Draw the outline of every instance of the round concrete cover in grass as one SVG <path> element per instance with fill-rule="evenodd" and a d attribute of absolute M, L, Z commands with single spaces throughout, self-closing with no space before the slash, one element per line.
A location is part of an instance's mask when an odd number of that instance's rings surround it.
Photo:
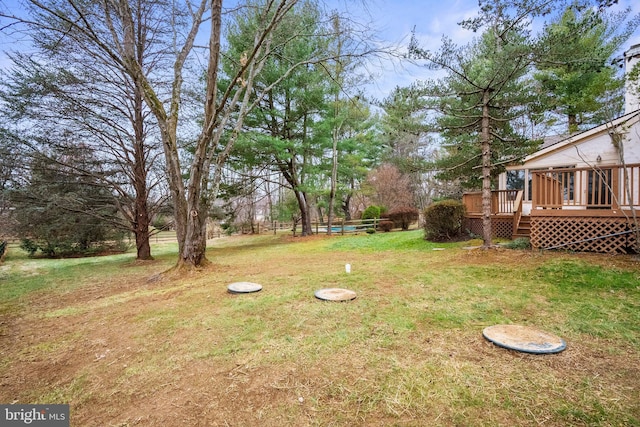
<path fill-rule="evenodd" d="M 248 282 L 236 282 L 228 285 L 228 291 L 232 293 L 248 293 L 257 292 L 262 289 L 262 285 L 254 283 Z"/>
<path fill-rule="evenodd" d="M 333 301 L 343 301 L 352 300 L 356 298 L 356 293 L 350 290 L 338 288 L 328 288 L 324 289 L 320 289 L 314 293 L 315 297 L 322 300 Z"/>
<path fill-rule="evenodd" d="M 557 353 L 563 351 L 566 347 L 565 341 L 554 335 L 532 327 L 516 325 L 496 325 L 488 327 L 483 330 L 483 336 L 491 342 L 501 347 L 522 352 L 537 354 L 544 354 Z"/>

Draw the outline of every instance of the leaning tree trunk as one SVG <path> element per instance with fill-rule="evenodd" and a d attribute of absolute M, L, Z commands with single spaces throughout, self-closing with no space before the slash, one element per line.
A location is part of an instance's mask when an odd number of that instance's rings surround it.
<path fill-rule="evenodd" d="M 492 199 L 491 190 L 491 144 L 489 106 L 490 91 L 485 91 L 483 95 L 482 117 L 481 124 L 481 139 L 482 161 L 482 217 L 483 239 L 483 246 L 486 248 L 492 246 L 492 235 L 491 210 Z"/>
<path fill-rule="evenodd" d="M 187 187 L 187 197 L 186 204 L 187 212 L 184 231 L 185 231 L 183 244 L 181 248 L 177 267 L 197 267 L 207 265 L 208 261 L 205 254 L 206 250 L 206 220 L 209 209 L 208 194 L 209 188 L 209 167 L 207 167 L 206 159 L 207 145 L 199 141 L 196 146 L 190 171 L 190 178 Z M 206 137 L 201 135 L 201 139 Z"/>
<path fill-rule="evenodd" d="M 344 214 L 344 217 L 346 221 L 352 220 L 351 216 L 350 207 L 351 194 L 350 193 L 346 195 L 344 200 L 342 200 L 341 204 L 341 208 Z"/>
<path fill-rule="evenodd" d="M 624 149 L 625 135 L 611 128 L 608 133 L 612 143 L 618 154 L 619 159 L 623 172 L 623 190 L 625 193 L 626 199 L 629 200 L 629 207 L 632 215 L 631 219 L 635 240 L 635 248 L 636 253 L 640 252 L 640 226 L 638 217 L 633 200 L 632 189 L 632 184 L 626 162 Z M 620 211 L 624 213 L 624 209 Z"/>
<path fill-rule="evenodd" d="M 307 236 L 312 235 L 311 215 L 307 201 L 307 198 L 305 193 L 301 191 L 295 191 L 296 198 L 298 202 L 299 207 L 301 216 L 301 236 Z"/>

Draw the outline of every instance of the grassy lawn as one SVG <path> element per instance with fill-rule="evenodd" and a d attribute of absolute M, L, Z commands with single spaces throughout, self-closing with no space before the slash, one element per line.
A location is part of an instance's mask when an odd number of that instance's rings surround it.
<path fill-rule="evenodd" d="M 154 241 L 154 262 L 137 263 L 131 254 L 86 259 L 32 260 L 13 248 L 0 268 L 0 403 L 70 403 L 72 426 L 452 426 L 640 426 L 640 261 L 630 256 L 533 252 L 502 249 L 486 251 L 465 249 L 474 242 L 439 244 L 423 241 L 421 231 L 303 238 L 273 235 L 228 237 L 212 240 L 208 251 L 211 267 L 180 276 L 161 274 L 175 263 L 177 246 L 166 239 Z M 553 355 L 531 355 L 498 348 L 482 338 L 483 327 L 503 323 L 531 325 L 559 335 L 568 343 L 566 351 Z M 340 303 L 319 301 L 312 296 L 316 289 L 341 286 L 358 292 L 356 300 Z M 225 286 L 238 280 L 262 283 L 262 292 L 243 295 L 228 294 Z M 345 272 L 345 263 L 351 263 L 351 274 Z"/>

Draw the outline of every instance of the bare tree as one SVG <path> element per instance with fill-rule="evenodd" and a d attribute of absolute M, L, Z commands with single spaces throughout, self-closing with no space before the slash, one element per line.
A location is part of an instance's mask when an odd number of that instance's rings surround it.
<path fill-rule="evenodd" d="M 367 184 L 373 188 L 374 198 L 378 204 L 384 207 L 389 211 L 405 206 L 413 206 L 414 202 L 413 193 L 411 189 L 411 181 L 409 177 L 401 174 L 396 166 L 389 164 L 383 164 L 368 175 Z"/>
<path fill-rule="evenodd" d="M 106 0 L 102 2 L 86 2 L 78 0 L 54 1 L 27 0 L 34 13 L 31 20 L 10 15 L 4 17 L 25 23 L 36 29 L 47 28 L 58 32 L 60 37 L 71 37 L 87 50 L 95 52 L 130 78 L 155 118 L 162 142 L 167 177 L 174 207 L 175 224 L 179 247 L 178 267 L 187 266 L 194 267 L 206 264 L 206 216 L 220 182 L 222 167 L 228 157 L 243 123 L 243 119 L 256 103 L 249 102 L 254 80 L 272 51 L 270 35 L 295 4 L 296 0 L 266 1 L 248 5 L 258 9 L 261 16 L 260 27 L 256 29 L 253 44 L 245 53 L 234 74 L 229 77 L 230 83 L 223 92 L 217 86 L 221 52 L 222 0 L 175 1 L 170 3 L 159 0 Z M 205 20 L 210 22 L 205 79 L 205 96 L 199 133 L 190 147 L 191 154 L 189 162 L 184 163 L 178 138 L 185 73 L 185 65 L 193 52 L 196 38 Z M 138 52 L 147 41 L 138 39 L 137 11 L 142 4 L 154 6 L 164 12 L 150 17 L 145 24 L 152 28 L 163 28 L 163 35 L 156 34 L 167 47 L 162 53 L 171 62 L 169 75 L 163 76 L 169 83 L 169 93 L 164 92 L 165 85 L 159 83 L 158 75 L 148 70 L 140 60 Z M 166 31 L 167 25 L 172 25 L 171 32 Z M 230 127 L 232 132 L 222 137 Z M 183 179 L 185 172 L 189 178 Z"/>
<path fill-rule="evenodd" d="M 20 174 L 23 160 L 16 137 L 5 128 L 0 127 L 0 242 L 7 238 L 12 237 L 13 223 L 9 214 L 11 209 L 11 205 L 9 201 L 9 195 L 15 181 Z"/>
<path fill-rule="evenodd" d="M 25 155 L 41 155 L 51 148 L 72 150 L 78 142 L 91 147 L 94 154 L 103 163 L 99 174 L 78 164 L 67 164 L 66 168 L 80 176 L 93 175 L 94 179 L 113 194 L 113 201 L 125 222 L 120 218 L 115 218 L 116 226 L 125 227 L 136 236 L 137 259 L 151 259 L 151 250 L 149 242 L 151 219 L 165 198 L 161 190 L 157 158 L 160 153 L 157 135 L 150 133 L 151 121 L 142 96 L 127 75 L 92 53 L 75 48 L 72 40 L 56 40 L 55 47 L 51 45 L 52 33 L 39 30 L 35 44 L 39 47 L 39 58 L 22 54 L 11 55 L 13 66 L 4 79 L 1 96 L 4 101 L 4 110 L 19 128 Z M 149 52 L 141 50 L 138 54 L 141 62 L 146 64 Z M 139 31 L 139 37 L 145 37 L 145 31 Z M 102 218 L 109 221 L 113 218 Z"/>

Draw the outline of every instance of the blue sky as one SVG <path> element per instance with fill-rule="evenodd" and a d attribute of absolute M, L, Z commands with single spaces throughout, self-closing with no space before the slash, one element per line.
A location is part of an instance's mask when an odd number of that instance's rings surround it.
<path fill-rule="evenodd" d="M 361 8 L 366 4 L 366 12 L 362 14 L 364 19 L 370 18 L 373 25 L 379 33 L 379 37 L 385 42 L 396 46 L 399 51 L 405 52 L 414 28 L 421 46 L 433 50 L 437 50 L 441 43 L 442 36 L 446 35 L 459 44 L 464 44 L 472 40 L 474 34 L 461 28 L 457 23 L 465 19 L 475 17 L 477 10 L 477 0 L 441 0 L 437 1 L 383 0 L 333 0 L 340 6 L 351 10 Z M 370 70 L 377 74 L 377 80 L 369 86 L 367 91 L 370 95 L 379 99 L 388 95 L 395 86 L 406 86 L 421 78 L 426 78 L 434 72 L 411 65 L 403 61 L 384 61 L 375 63 L 375 69 Z"/>
<path fill-rule="evenodd" d="M 478 8 L 478 0 L 425 0 L 421 1 L 411 0 L 329 0 L 341 7 L 356 11 L 366 5 L 367 12 L 380 32 L 381 38 L 406 49 L 411 32 L 415 25 L 416 36 L 422 47 L 435 51 L 440 47 L 442 36 L 445 35 L 460 45 L 470 42 L 475 34 L 460 27 L 458 22 L 476 16 Z M 420 67 L 389 61 L 382 64 L 376 71 L 379 76 L 376 83 L 370 86 L 367 92 L 378 98 L 386 96 L 396 85 L 405 86 L 419 79 L 423 79 L 433 75 L 433 71 Z M 618 11 L 630 6 L 634 14 L 640 13 L 640 0 L 619 0 L 619 4 L 612 7 L 610 11 Z M 640 28 L 621 50 L 620 55 L 632 45 L 640 44 Z"/>
<path fill-rule="evenodd" d="M 478 6 L 477 0 L 421 0 L 324 0 L 328 9 L 346 10 L 357 20 L 367 22 L 376 28 L 381 43 L 396 46 L 400 49 L 406 49 L 412 29 L 415 25 L 417 37 L 423 47 L 436 51 L 440 45 L 442 36 L 446 35 L 459 44 L 464 44 L 470 41 L 474 34 L 461 28 L 457 23 L 464 19 L 475 16 Z M 389 94 L 395 86 L 406 86 L 418 79 L 425 78 L 434 73 L 422 67 L 411 66 L 399 61 L 376 61 L 368 70 L 376 75 L 376 82 L 368 86 L 366 91 L 370 96 L 381 98 Z M 20 11 L 20 0 L 0 0 L 0 10 Z M 632 7 L 635 13 L 640 13 L 640 0 L 621 0 L 614 10 L 620 10 L 628 6 Z M 15 40 L 0 32 L 0 51 L 16 48 Z M 631 45 L 640 43 L 640 29 L 624 47 L 623 51 L 628 49 Z M 4 54 L 0 52 L 0 67 L 6 66 Z M 0 28 L 4 25 L 0 20 Z M 231 0 L 227 3 L 238 1 Z"/>

